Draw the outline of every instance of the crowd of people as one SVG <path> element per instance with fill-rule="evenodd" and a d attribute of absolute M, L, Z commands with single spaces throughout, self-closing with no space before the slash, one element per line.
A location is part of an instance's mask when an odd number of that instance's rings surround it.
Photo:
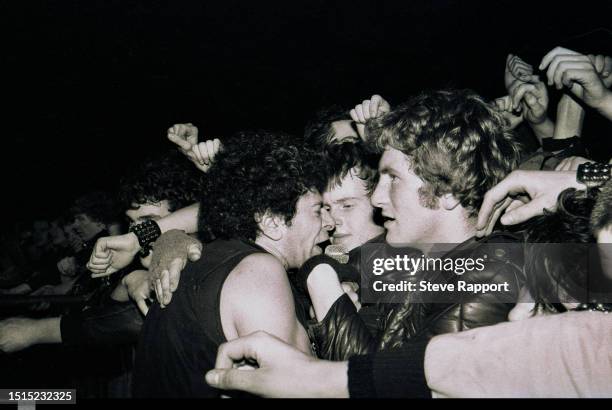
<path fill-rule="evenodd" d="M 27 311 L 0 320 L 0 350 L 9 356 L 41 344 L 113 349 L 127 354 L 119 376 L 109 383 L 108 397 L 480 397 L 612 397 L 612 245 L 612 154 L 587 145 L 582 138 L 583 123 L 596 116 L 612 122 L 612 58 L 556 47 L 542 57 L 537 68 L 513 54 L 506 59 L 504 78 L 507 95 L 488 102 L 471 90 L 446 89 L 421 92 L 393 105 L 377 94 L 350 108 L 333 106 L 320 110 L 299 136 L 267 131 L 242 132 L 219 139 L 203 138 L 194 124 L 174 124 L 166 136 L 177 148 L 158 158 L 146 159 L 121 180 L 117 195 L 94 191 L 76 199 L 65 215 L 35 222 L 14 232 L 18 245 L 4 247 L 1 293 L 26 300 Z M 394 268 L 375 278 L 367 268 L 370 261 L 398 254 L 448 260 L 487 259 L 483 267 L 459 274 L 442 269 L 424 269 L 408 274 Z M 441 290 L 463 283 L 505 287 L 506 293 L 454 293 L 438 300 L 426 291 L 398 291 L 390 300 L 372 299 L 374 279 L 409 286 L 425 282 Z M 561 94 L 555 110 L 548 93 L 555 87 Z M 54 303 L 53 296 L 74 296 L 69 305 Z M 527 139 L 537 140 L 538 149 L 527 149 Z"/>

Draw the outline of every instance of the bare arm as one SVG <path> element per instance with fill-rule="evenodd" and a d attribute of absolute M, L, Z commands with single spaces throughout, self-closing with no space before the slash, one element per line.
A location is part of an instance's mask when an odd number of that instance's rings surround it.
<path fill-rule="evenodd" d="M 310 352 L 310 346 L 307 334 L 297 320 L 293 297 L 287 275 L 283 267 L 277 259 L 267 254 L 254 254 L 247 257 L 234 269 L 225 282 L 221 295 L 221 315 L 224 332 L 228 340 L 234 339 L 261 330 L 273 335 L 305 352 Z"/>
<path fill-rule="evenodd" d="M 572 99 L 569 95 L 565 94 L 560 100 L 557 109 L 557 121 L 554 128 L 553 139 L 566 139 L 575 136 L 580 136 L 582 132 L 582 128 L 584 120 L 584 109 L 577 102 Z"/>
<path fill-rule="evenodd" d="M 198 229 L 198 221 L 199 203 L 195 203 L 184 208 L 178 210 L 167 216 L 156 221 L 160 228 L 162 233 L 166 232 L 173 229 L 183 230 L 186 233 L 195 233 Z"/>

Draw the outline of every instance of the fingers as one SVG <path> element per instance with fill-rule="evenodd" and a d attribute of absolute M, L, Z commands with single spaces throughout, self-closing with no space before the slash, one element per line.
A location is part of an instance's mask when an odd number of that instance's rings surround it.
<path fill-rule="evenodd" d="M 171 298 L 170 283 L 170 275 L 168 270 L 167 270 L 162 271 L 162 272 L 160 280 L 162 293 L 161 300 L 161 304 L 165 305 L 169 304 Z"/>
<path fill-rule="evenodd" d="M 510 212 L 505 213 L 500 220 L 503 225 L 513 225 L 524 222 L 530 219 L 535 216 L 542 215 L 545 207 L 540 198 L 536 198 L 531 201 L 525 204 L 518 205 Z"/>
<path fill-rule="evenodd" d="M 163 290 L 160 278 L 154 280 L 153 285 L 154 283 L 154 289 L 156 294 L 156 298 L 158 302 L 162 308 L 164 307 L 163 300 Z M 163 277 L 163 273 L 162 271 L 162 275 Z"/>
<path fill-rule="evenodd" d="M 364 124 L 368 120 L 384 114 L 390 111 L 390 106 L 388 102 L 379 95 L 375 94 L 369 99 L 364 100 L 361 104 L 356 105 L 355 108 L 350 111 L 350 115 L 353 120 L 354 121 L 359 124 Z"/>
<path fill-rule="evenodd" d="M 180 280 L 180 276 L 182 269 L 184 269 L 186 263 L 187 262 L 179 258 L 175 258 L 171 263 L 167 272 L 168 272 L 169 290 L 165 304 L 169 304 L 170 302 L 172 292 L 176 291 L 178 284 Z"/>
<path fill-rule="evenodd" d="M 501 203 L 513 192 L 523 189 L 521 174 L 521 171 L 513 171 L 499 183 L 488 191 L 485 195 L 478 215 L 477 230 L 482 232 L 489 224 L 497 205 Z"/>
<path fill-rule="evenodd" d="M 517 56 L 513 56 L 508 62 L 508 67 L 509 65 L 510 70 L 514 77 L 519 79 L 523 79 L 532 75 L 533 73 L 533 66 L 527 63 Z"/>
<path fill-rule="evenodd" d="M 117 269 L 110 267 L 103 272 L 100 272 L 92 273 L 91 278 L 97 278 L 109 276 L 116 272 L 119 269 Z"/>
<path fill-rule="evenodd" d="M 518 82 L 517 80 L 517 84 L 513 84 L 510 88 L 510 94 L 512 98 L 512 107 L 516 109 L 519 107 L 522 100 L 526 92 L 537 92 L 535 85 L 528 83 Z"/>
<path fill-rule="evenodd" d="M 262 381 L 258 370 L 250 371 L 246 371 L 238 369 L 226 369 L 228 370 L 215 369 L 206 373 L 205 378 L 207 383 L 211 386 L 219 389 L 248 391 L 252 393 L 261 394 L 260 390 L 257 387 L 257 383 Z"/>
<path fill-rule="evenodd" d="M 202 144 L 197 144 L 197 143 L 192 146 L 192 151 L 194 155 L 195 159 L 199 165 L 207 165 L 205 162 L 204 157 L 200 149 L 200 145 Z"/>
<path fill-rule="evenodd" d="M 543 70 L 550 65 L 554 58 L 560 55 L 579 55 L 576 52 L 562 47 L 555 47 L 543 57 L 539 66 L 539 70 Z"/>
<path fill-rule="evenodd" d="M 370 108 L 371 104 L 370 100 L 364 100 L 362 103 L 362 110 L 364 117 L 365 121 L 362 122 L 364 122 L 371 118 L 372 118 L 370 114 Z"/>
<path fill-rule="evenodd" d="M 230 341 L 219 346 L 216 359 L 215 366 L 216 369 L 231 369 L 235 362 L 245 359 L 250 359 L 257 360 L 256 348 L 258 332 L 253 334 Z"/>
<path fill-rule="evenodd" d="M 189 260 L 193 262 L 198 260 L 201 258 L 202 250 L 202 243 L 198 242 L 190 245 L 189 246 L 187 251 Z"/>
<path fill-rule="evenodd" d="M 138 298 L 136 301 L 136 303 L 138 308 L 144 316 L 146 316 L 148 312 L 149 309 L 144 298 Z"/>
<path fill-rule="evenodd" d="M 511 203 L 513 199 L 509 198 L 505 198 L 503 202 L 496 204 L 484 230 L 477 232 L 477 236 L 487 236 L 491 234 L 495 227 L 501 215 Z"/>
<path fill-rule="evenodd" d="M 361 123 L 365 123 L 366 121 L 366 119 L 363 110 L 363 105 L 361 104 L 357 104 L 354 109 L 356 113 L 357 118 L 357 122 Z"/>
<path fill-rule="evenodd" d="M 167 136 L 170 141 L 179 146 L 182 150 L 187 151 L 191 150 L 191 144 L 187 141 L 179 136 L 177 133 L 171 132 L 172 128 L 171 128 L 168 132 Z"/>
<path fill-rule="evenodd" d="M 601 74 L 604 68 L 604 56 L 602 55 L 596 55 L 596 56 L 589 54 L 588 56 L 594 66 L 597 73 Z"/>

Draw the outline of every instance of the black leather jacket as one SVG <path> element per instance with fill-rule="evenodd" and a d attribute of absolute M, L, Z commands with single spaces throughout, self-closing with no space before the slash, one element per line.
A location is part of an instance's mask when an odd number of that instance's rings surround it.
<path fill-rule="evenodd" d="M 502 233 L 496 233 L 482 240 L 471 239 L 458 246 L 444 257 L 478 257 L 486 245 L 488 260 L 483 271 L 472 271 L 461 276 L 451 273 L 434 272 L 428 277 L 429 281 L 436 283 L 456 283 L 459 279 L 469 283 L 508 283 L 510 291 L 502 295 L 489 293 L 479 294 L 464 293 L 459 299 L 433 302 L 419 302 L 418 293 L 408 293 L 401 304 L 379 304 L 368 307 L 369 315 L 376 315 L 379 323 L 378 330 L 368 325 L 363 310 L 358 313 L 350 298 L 345 294 L 338 298 L 322 321 L 310 327 L 309 332 L 320 358 L 331 360 L 346 360 L 352 356 L 387 349 L 400 347 L 407 340 L 417 337 L 432 337 L 439 334 L 462 331 L 478 327 L 492 325 L 506 320 L 518 297 L 518 293 L 523 282 L 522 253 L 515 252 L 520 246 L 508 247 L 503 244 L 520 243 L 520 238 L 514 235 Z"/>

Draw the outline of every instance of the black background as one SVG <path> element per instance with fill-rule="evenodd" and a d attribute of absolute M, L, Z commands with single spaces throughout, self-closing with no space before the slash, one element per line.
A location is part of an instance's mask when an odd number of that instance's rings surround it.
<path fill-rule="evenodd" d="M 555 45 L 564 45 L 582 52 L 610 53 L 611 36 L 602 29 L 611 29 L 612 1 L 562 3 L 531 1 L 366 1 L 251 2 L 231 0 L 216 2 L 64 0 L 60 1 L 3 3 L 0 10 L 5 31 L 2 42 L 3 99 L 2 168 L 4 216 L 12 219 L 57 213 L 76 195 L 95 188 L 113 189 L 127 166 L 142 156 L 171 148 L 164 131 L 175 122 L 192 122 L 199 126 L 201 136 L 221 136 L 243 129 L 261 128 L 299 133 L 317 108 L 334 103 L 353 105 L 377 92 L 395 104 L 418 90 L 450 86 L 471 88 L 488 98 L 503 96 L 503 68 L 507 52 L 518 53 L 534 65 Z M 599 154 L 609 156 L 611 143 L 595 141 Z"/>

